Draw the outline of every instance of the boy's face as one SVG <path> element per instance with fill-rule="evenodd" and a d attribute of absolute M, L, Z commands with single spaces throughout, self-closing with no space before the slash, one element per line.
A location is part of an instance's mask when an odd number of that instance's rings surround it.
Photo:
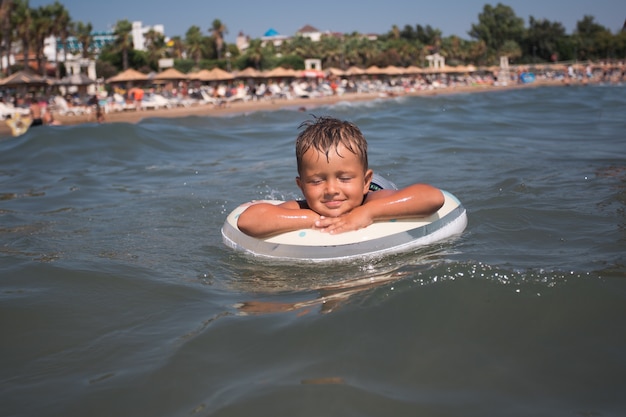
<path fill-rule="evenodd" d="M 338 217 L 361 205 L 365 194 L 367 194 L 372 176 L 372 170 L 365 171 L 357 155 L 346 149 L 342 144 L 337 149 L 330 152 L 328 161 L 325 154 L 311 148 L 303 155 L 302 159 L 300 176 L 296 178 L 296 183 L 301 190 L 307 202 L 309 208 L 321 215 L 329 217 Z"/>

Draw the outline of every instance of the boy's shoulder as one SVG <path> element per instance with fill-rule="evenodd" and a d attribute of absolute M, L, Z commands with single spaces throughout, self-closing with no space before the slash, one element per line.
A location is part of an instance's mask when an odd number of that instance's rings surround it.
<path fill-rule="evenodd" d="M 367 203 L 367 202 L 375 200 L 395 193 L 396 191 L 397 190 L 389 189 L 383 189 L 381 188 L 375 191 L 369 191 L 364 197 L 363 204 Z"/>
<path fill-rule="evenodd" d="M 308 209 L 309 207 L 306 201 L 307 200 L 289 200 L 279 204 L 280 207 L 288 209 Z"/>

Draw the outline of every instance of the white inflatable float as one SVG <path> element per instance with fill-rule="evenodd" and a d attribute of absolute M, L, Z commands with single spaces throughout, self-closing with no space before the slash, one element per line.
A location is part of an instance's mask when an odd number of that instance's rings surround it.
<path fill-rule="evenodd" d="M 403 219 L 377 222 L 361 230 L 332 235 L 309 229 L 304 229 L 285 233 L 262 239 L 252 237 L 241 232 L 237 226 L 238 216 L 254 202 L 241 204 L 229 214 L 222 228 L 223 243 L 235 250 L 268 259 L 308 262 L 344 261 L 367 257 L 377 257 L 388 254 L 403 252 L 434 243 L 461 233 L 467 225 L 466 211 L 459 200 L 449 192 L 444 191 L 445 203 L 437 212 L 428 217 Z M 374 187 L 383 188 L 396 188 L 392 184 L 378 178 Z M 270 200 L 262 200 L 267 203 L 279 204 L 284 201 Z"/>

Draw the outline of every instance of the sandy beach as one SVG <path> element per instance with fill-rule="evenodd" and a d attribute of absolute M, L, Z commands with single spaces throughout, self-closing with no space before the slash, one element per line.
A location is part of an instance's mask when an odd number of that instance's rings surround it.
<path fill-rule="evenodd" d="M 172 118 L 192 116 L 219 116 L 237 113 L 242 113 L 260 111 L 270 111 L 288 108 L 296 108 L 306 112 L 319 106 L 330 105 L 344 101 L 352 102 L 394 98 L 398 95 L 390 96 L 375 92 L 377 93 L 349 93 L 341 95 L 306 98 L 255 100 L 233 102 L 223 106 L 216 106 L 212 104 L 200 104 L 188 107 L 181 107 L 166 109 L 135 111 L 131 110 L 108 113 L 103 124 L 112 123 L 136 123 L 147 118 Z M 487 85 L 452 87 L 429 90 L 423 90 L 405 93 L 404 96 L 426 96 L 450 94 L 499 91 L 522 88 L 534 88 L 547 85 L 562 86 L 566 85 L 561 81 L 541 81 L 530 84 L 517 84 L 506 86 L 493 86 Z M 95 116 L 92 111 L 92 114 L 82 115 L 55 115 L 55 119 L 63 125 L 74 125 L 86 123 L 96 123 Z M 7 123 L 1 123 L 0 128 L 0 137 L 5 138 L 11 136 L 11 131 Z M 35 128 L 52 128 L 54 126 L 43 126 Z"/>

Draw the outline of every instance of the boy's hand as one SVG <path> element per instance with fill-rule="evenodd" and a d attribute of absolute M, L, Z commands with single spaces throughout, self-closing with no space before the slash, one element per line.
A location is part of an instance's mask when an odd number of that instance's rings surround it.
<path fill-rule="evenodd" d="M 314 229 L 324 233 L 335 234 L 362 229 L 372 224 L 373 223 L 373 219 L 364 206 L 360 206 L 353 209 L 353 210 L 338 217 L 328 217 L 322 216 L 314 223 Z"/>

